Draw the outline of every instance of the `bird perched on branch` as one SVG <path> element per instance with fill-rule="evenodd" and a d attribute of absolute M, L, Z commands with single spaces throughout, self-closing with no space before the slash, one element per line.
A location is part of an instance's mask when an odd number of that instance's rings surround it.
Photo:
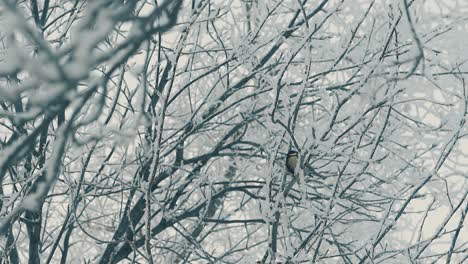
<path fill-rule="evenodd" d="M 287 153 L 286 162 L 286 168 L 289 173 L 294 174 L 296 174 L 295 173 L 299 166 L 299 153 L 295 150 L 291 150 Z M 312 167 L 307 165 L 306 163 L 304 174 L 308 176 L 316 176 L 322 179 L 325 179 L 326 177 L 319 173 L 315 171 Z"/>
<path fill-rule="evenodd" d="M 298 152 L 294 150 L 289 150 L 288 154 L 287 152 L 286 163 L 286 167 L 288 171 L 289 172 L 293 174 L 294 174 L 297 168 L 299 162 L 298 157 Z"/>

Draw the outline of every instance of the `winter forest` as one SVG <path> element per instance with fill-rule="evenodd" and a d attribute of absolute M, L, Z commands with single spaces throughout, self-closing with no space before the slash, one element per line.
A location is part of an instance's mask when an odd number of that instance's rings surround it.
<path fill-rule="evenodd" d="M 349 264 L 398 263 L 468 263 L 468 125 L 468 0 L 119 0 L 0 0 L 0 263 L 272 263 L 342 263 Z M 297 165 L 292 173 L 285 166 L 289 151 L 297 151 Z"/>

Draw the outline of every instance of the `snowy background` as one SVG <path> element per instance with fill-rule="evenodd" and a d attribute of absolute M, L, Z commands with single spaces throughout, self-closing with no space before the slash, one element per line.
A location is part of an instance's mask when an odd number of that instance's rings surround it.
<path fill-rule="evenodd" d="M 468 89 L 465 77 L 468 73 L 468 2 L 464 0 L 252 0 L 118 1 L 42 0 L 20 1 L 0 0 L 0 257 L 3 263 L 261 263 L 465 263 L 468 259 L 467 227 L 468 195 Z M 289 149 L 298 150 L 300 166 L 294 175 L 285 171 L 285 157 Z"/>

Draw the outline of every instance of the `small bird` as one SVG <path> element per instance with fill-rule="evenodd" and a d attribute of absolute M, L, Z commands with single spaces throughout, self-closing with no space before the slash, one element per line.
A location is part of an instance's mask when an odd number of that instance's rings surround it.
<path fill-rule="evenodd" d="M 298 155 L 300 154 L 296 151 L 294 150 L 290 150 L 287 154 L 286 161 L 286 167 L 288 172 L 292 174 L 294 174 L 298 167 L 299 159 Z M 311 176 L 316 176 L 322 179 L 325 179 L 326 177 L 316 171 L 310 166 L 307 164 L 305 164 L 305 174 Z"/>
<path fill-rule="evenodd" d="M 287 152 L 286 163 L 286 167 L 288 171 L 289 172 L 293 174 L 294 174 L 297 168 L 298 164 L 298 152 L 294 150 L 289 150 L 288 154 Z"/>

